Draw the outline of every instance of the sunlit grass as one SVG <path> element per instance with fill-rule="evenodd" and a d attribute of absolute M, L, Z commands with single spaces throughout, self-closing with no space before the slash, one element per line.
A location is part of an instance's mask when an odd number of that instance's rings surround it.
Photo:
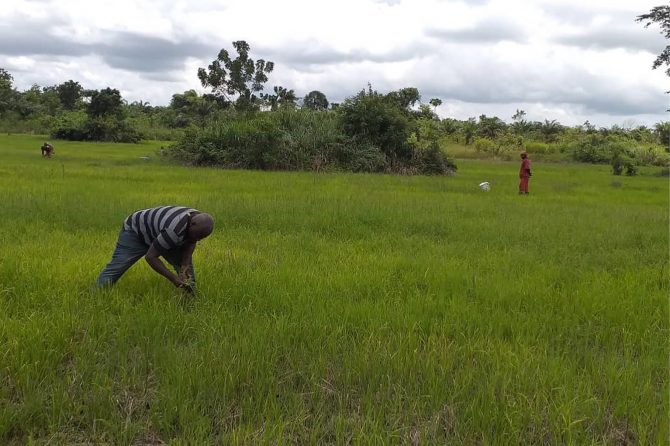
<path fill-rule="evenodd" d="M 496 444 L 663 444 L 668 436 L 668 180 L 650 176 L 614 178 L 606 166 L 535 164 L 530 197 L 516 195 L 518 163 L 460 160 L 456 177 L 422 177 L 234 171 L 177 167 L 158 160 L 154 152 L 160 144 L 123 145 L 56 142 L 56 157 L 47 161 L 39 156 L 40 137 L 0 136 L 0 189 L 3 195 L 0 225 L 0 443 L 23 444 L 32 438 L 39 443 L 105 442 L 116 444 L 180 441 L 191 443 L 249 444 L 269 442 L 301 444 L 347 443 Z M 110 292 L 93 291 L 91 285 L 111 254 L 123 218 L 133 210 L 161 204 L 184 204 L 212 213 L 218 228 L 194 253 L 200 291 L 195 301 L 183 297 L 141 261 Z M 480 181 L 491 181 L 492 191 L 486 194 L 476 187 Z"/>

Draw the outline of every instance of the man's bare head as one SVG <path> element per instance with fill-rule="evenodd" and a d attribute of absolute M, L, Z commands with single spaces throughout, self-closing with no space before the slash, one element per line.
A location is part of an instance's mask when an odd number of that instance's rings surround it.
<path fill-rule="evenodd" d="M 196 242 L 205 238 L 211 234 L 214 228 L 214 221 L 210 214 L 204 213 L 200 213 L 192 216 L 188 232 L 188 239 L 191 241 Z"/>

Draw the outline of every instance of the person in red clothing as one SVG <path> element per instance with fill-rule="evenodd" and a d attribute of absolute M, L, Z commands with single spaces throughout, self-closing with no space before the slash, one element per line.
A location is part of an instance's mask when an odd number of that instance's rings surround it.
<path fill-rule="evenodd" d="M 528 194 L 528 187 L 529 179 L 531 175 L 531 163 L 526 151 L 524 151 L 520 154 L 522 161 L 520 168 L 519 176 L 520 180 L 519 189 L 519 194 Z"/>

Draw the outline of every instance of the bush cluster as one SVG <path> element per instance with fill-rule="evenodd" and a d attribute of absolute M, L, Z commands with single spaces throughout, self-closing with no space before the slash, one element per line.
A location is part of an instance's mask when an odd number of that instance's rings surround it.
<path fill-rule="evenodd" d="M 499 156 L 524 150 L 525 145 L 522 137 L 510 132 L 506 132 L 495 135 L 493 138 L 488 138 L 476 137 L 474 140 L 474 146 L 476 151 L 490 154 L 494 156 Z"/>
<path fill-rule="evenodd" d="M 137 143 L 141 140 L 142 136 L 135 128 L 127 122 L 114 116 L 109 116 L 91 117 L 82 111 L 64 113 L 56 118 L 52 124 L 51 137 L 55 139 L 60 139 L 82 141 L 98 141 L 121 142 Z"/>
<path fill-rule="evenodd" d="M 559 142 L 560 151 L 566 153 L 575 161 L 591 163 L 611 164 L 613 173 L 620 176 L 624 172 L 628 175 L 636 175 L 638 166 L 643 165 L 666 166 L 670 165 L 670 155 L 661 149 L 652 145 L 641 143 L 632 138 L 616 134 L 604 135 L 596 133 L 577 135 L 569 135 Z"/>
<path fill-rule="evenodd" d="M 412 127 L 414 120 L 404 115 L 402 110 L 386 101 L 376 100 L 346 103 L 336 111 L 315 112 L 308 110 L 282 109 L 278 111 L 231 115 L 202 129 L 188 129 L 179 141 L 167 150 L 167 155 L 191 165 L 203 165 L 247 169 L 278 170 L 343 170 L 357 172 L 393 172 L 435 174 L 445 174 L 453 171 L 457 168 L 440 149 L 436 141 L 421 140 L 422 144 L 412 144 L 410 138 Z M 371 102 L 375 106 L 364 111 Z"/>

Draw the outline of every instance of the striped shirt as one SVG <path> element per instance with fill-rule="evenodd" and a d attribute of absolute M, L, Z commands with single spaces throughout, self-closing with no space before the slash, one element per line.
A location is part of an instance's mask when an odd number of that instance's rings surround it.
<path fill-rule="evenodd" d="M 200 212 L 195 209 L 178 206 L 161 206 L 153 208 L 147 209 L 137 211 L 127 217 L 124 223 L 124 229 L 134 232 L 141 236 L 147 245 L 153 245 L 160 251 L 165 252 L 182 245 L 186 239 L 187 235 L 188 224 L 191 216 Z"/>

